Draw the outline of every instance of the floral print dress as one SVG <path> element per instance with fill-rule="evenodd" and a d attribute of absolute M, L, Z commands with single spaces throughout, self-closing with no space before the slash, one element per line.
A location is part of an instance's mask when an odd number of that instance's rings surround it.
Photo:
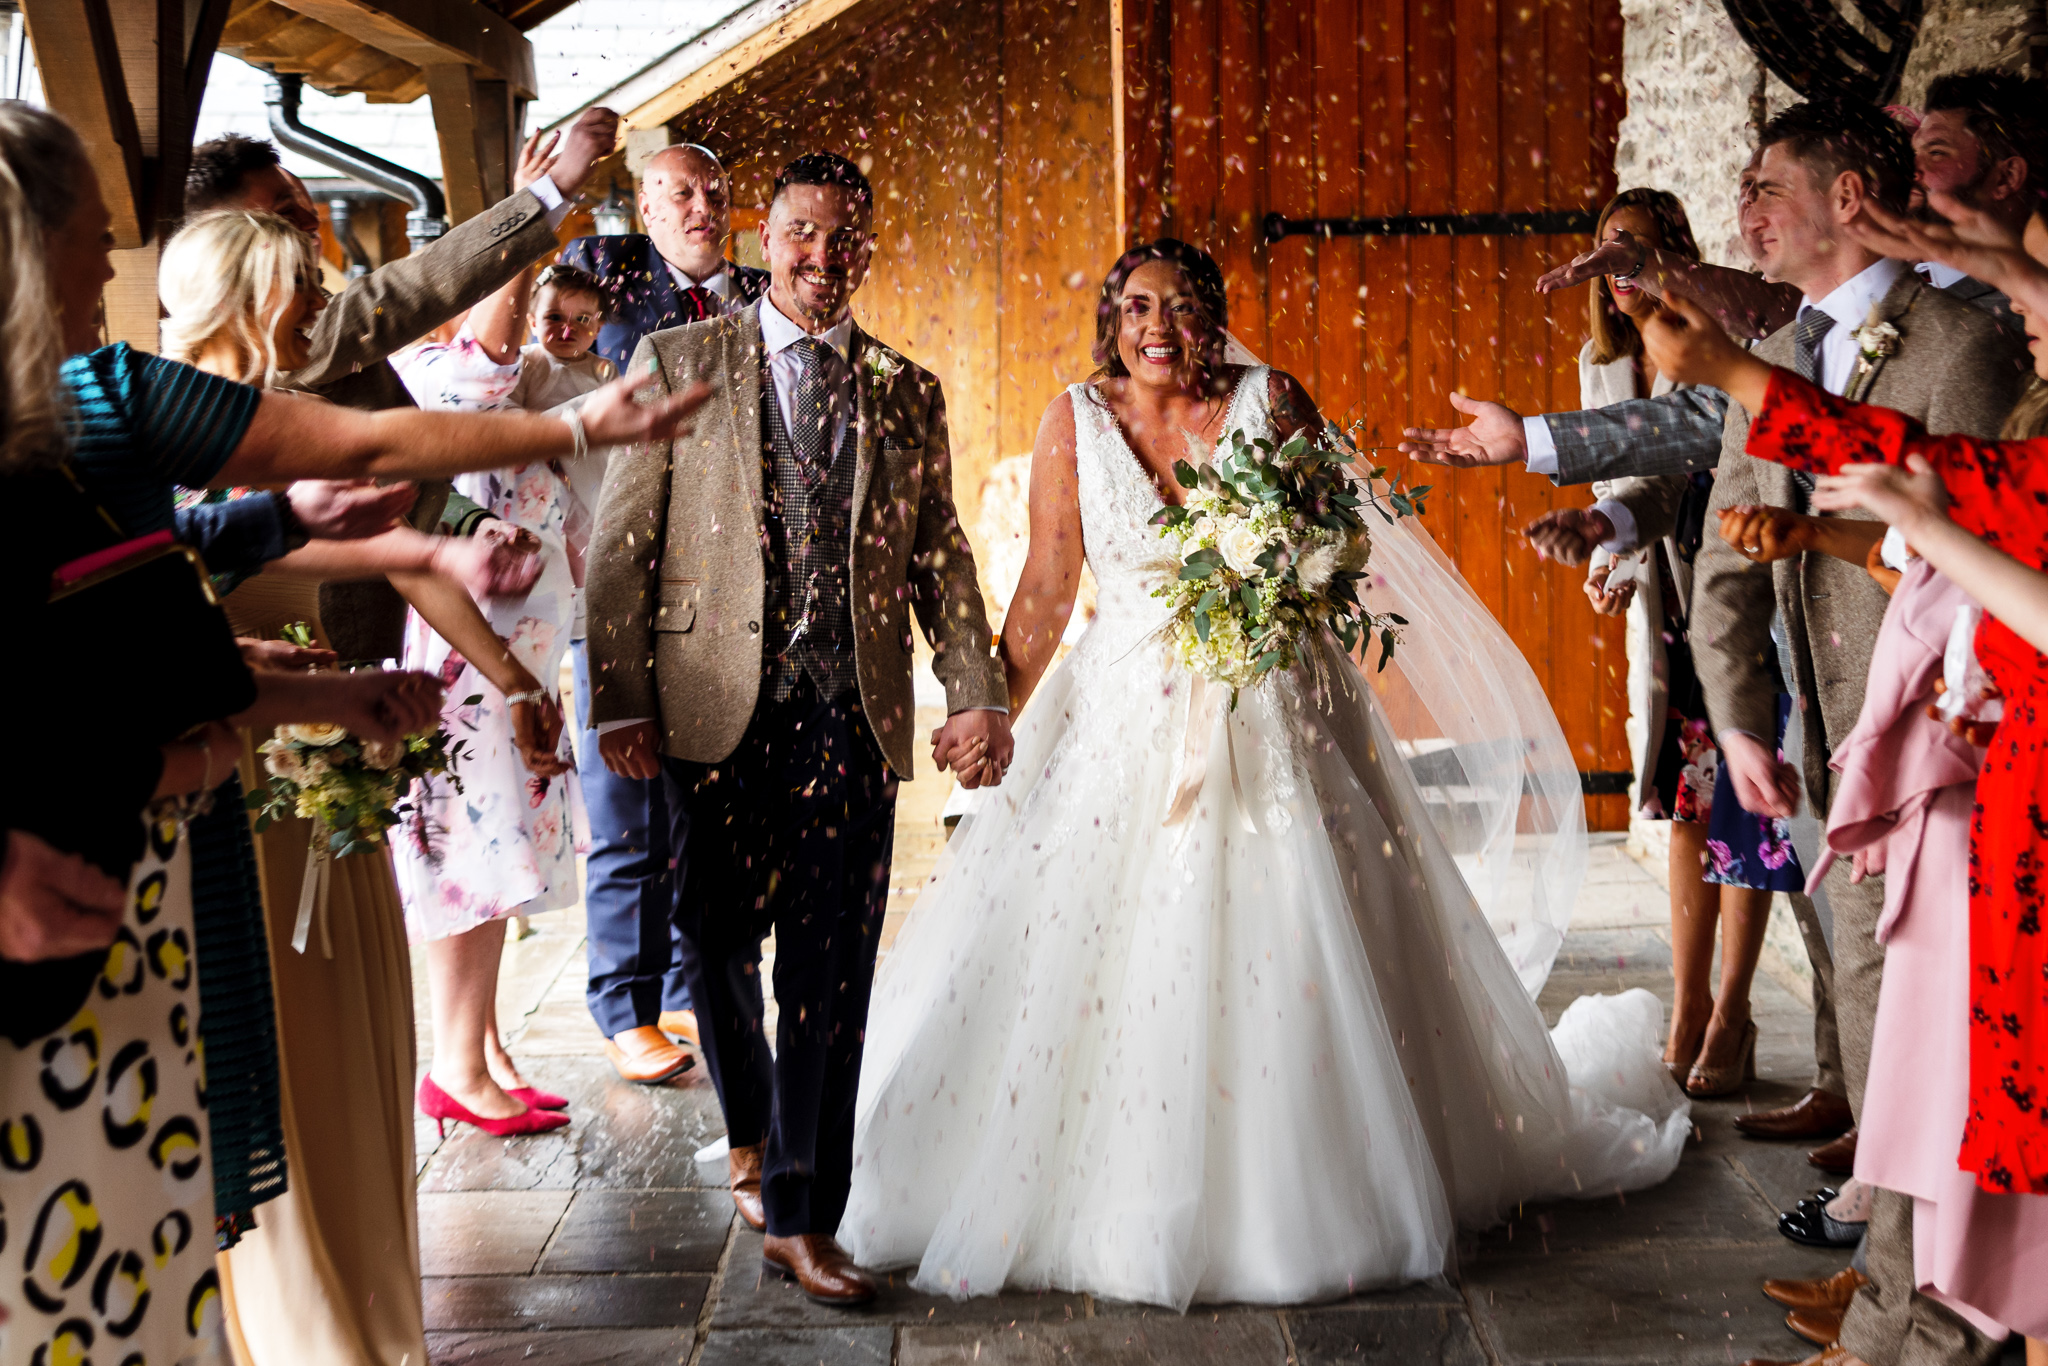
<path fill-rule="evenodd" d="M 1978 658 L 2004 697 L 2004 716 L 1987 750 L 1972 815 L 1969 873 L 1970 1052 L 1969 1105 L 1958 1163 L 1986 1192 L 2048 1194 L 2048 940 L 2043 936 L 2044 865 L 2048 865 L 2048 659 L 1999 620 L 1986 615 L 1975 638 Z M 2030 567 L 2048 569 L 2048 439 L 2001 442 L 1956 435 L 1932 436 L 1903 414 L 1838 398 L 1779 369 L 1747 439 L 1749 454 L 1814 474 L 1834 472 L 1849 463 L 1902 463 L 1908 454 L 1922 455 L 1938 470 L 1953 501 L 1949 514 L 1957 524 Z"/>
<path fill-rule="evenodd" d="M 418 943 L 460 934 L 496 918 L 564 909 L 577 902 L 574 769 L 549 779 L 527 770 L 514 743 L 511 715 L 503 695 L 413 612 L 407 621 L 404 666 L 435 674 L 448 688 L 442 724 L 467 750 L 454 775 L 418 785 L 392 847 L 411 942 Z M 498 517 L 534 533 L 544 545 L 541 577 L 524 598 L 483 600 L 478 604 L 511 652 L 553 694 L 574 621 L 576 597 L 565 530 L 580 508 L 562 471 L 553 461 L 456 477 L 456 490 Z M 521 365 L 494 365 L 465 327 L 451 344 L 426 343 L 395 359 L 401 377 L 421 407 L 483 412 L 503 407 L 519 378 Z M 565 726 L 561 753 L 570 757 Z"/>

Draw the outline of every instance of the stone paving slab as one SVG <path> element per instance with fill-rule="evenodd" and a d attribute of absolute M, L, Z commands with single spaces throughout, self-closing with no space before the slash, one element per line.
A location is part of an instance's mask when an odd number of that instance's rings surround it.
<path fill-rule="evenodd" d="M 754 1328 L 718 1333 L 706 1339 L 704 1349 L 695 1366 L 890 1366 L 896 1331 L 885 1324 L 827 1329 Z"/>
<path fill-rule="evenodd" d="M 532 1271 L 569 1204 L 570 1191 L 490 1191 L 486 1192 L 422 1193 L 418 1198 L 422 1272 L 427 1277 L 450 1275 L 522 1275 Z"/>
<path fill-rule="evenodd" d="M 708 1274 L 717 1270 L 735 1212 L 731 1198 L 725 1191 L 679 1190 L 601 1191 L 576 1192 L 537 1269 L 544 1274 L 646 1272 L 687 1272 Z"/>
<path fill-rule="evenodd" d="M 850 1320 L 924 1324 L 1002 1324 L 1071 1321 L 1089 1316 L 1088 1297 L 1078 1294 L 1015 1292 L 963 1300 L 920 1294 L 909 1287 L 903 1274 L 879 1276 L 879 1295 L 874 1303 L 857 1311 L 814 1304 L 788 1278 L 762 1270 L 762 1234 L 738 1224 L 710 1326 L 714 1334 L 725 1329 L 761 1327 L 790 1328 L 843 1326 Z"/>
<path fill-rule="evenodd" d="M 1294 1351 L 1293 1366 L 1486 1366 L 1486 1359 L 1461 1299 L 1455 1307 L 1445 1305 L 1288 1310 L 1283 1317 Z"/>
<path fill-rule="evenodd" d="M 422 1283 L 426 1327 L 430 1330 L 496 1331 L 538 1329 L 693 1327 L 712 1284 L 709 1275 L 533 1275 L 429 1277 Z"/>
<path fill-rule="evenodd" d="M 688 1366 L 696 1340 L 692 1330 L 663 1328 L 494 1333 L 429 1332 L 427 1342 L 431 1366 Z"/>
<path fill-rule="evenodd" d="M 1252 1313 L 1133 1316 L 979 1329 L 963 1325 L 905 1328 L 900 1335 L 895 1366 L 1103 1366 L 1287 1366 L 1290 1355 L 1275 1314 L 1265 1311 Z"/>

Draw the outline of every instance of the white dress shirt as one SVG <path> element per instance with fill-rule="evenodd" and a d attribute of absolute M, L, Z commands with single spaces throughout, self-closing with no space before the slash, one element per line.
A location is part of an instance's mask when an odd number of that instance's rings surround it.
<path fill-rule="evenodd" d="M 1914 268 L 1916 272 L 1928 280 L 1933 287 L 1944 290 L 1949 289 L 1959 282 L 1969 278 L 1966 273 L 1935 261 L 1925 261 L 1917 264 Z"/>
<path fill-rule="evenodd" d="M 787 431 L 794 432 L 792 412 L 795 390 L 803 370 L 803 361 L 794 348 L 796 343 L 809 337 L 829 345 L 838 360 L 829 379 L 835 392 L 835 419 L 829 450 L 838 451 L 855 404 L 850 352 L 853 323 L 850 315 L 823 334 L 811 334 L 785 316 L 764 293 L 758 304 L 763 343 L 777 400 Z"/>
<path fill-rule="evenodd" d="M 729 273 L 723 264 L 711 275 L 702 280 L 695 280 L 683 269 L 663 258 L 664 263 L 678 291 L 685 294 L 694 288 L 702 288 L 715 295 L 722 301 L 730 303 L 734 286 Z"/>
<path fill-rule="evenodd" d="M 550 175 L 543 175 L 526 187 L 544 206 L 550 228 L 558 230 L 568 214 L 572 205 L 562 194 Z"/>
<path fill-rule="evenodd" d="M 1860 350 L 1853 334 L 1867 322 L 1872 309 L 1908 270 L 1903 262 L 1887 258 L 1874 263 L 1819 300 L 1805 299 L 1793 324 L 1795 329 L 1810 309 L 1817 309 L 1835 319 L 1836 326 L 1823 337 L 1818 358 L 1816 382 L 1834 395 L 1846 392 Z"/>

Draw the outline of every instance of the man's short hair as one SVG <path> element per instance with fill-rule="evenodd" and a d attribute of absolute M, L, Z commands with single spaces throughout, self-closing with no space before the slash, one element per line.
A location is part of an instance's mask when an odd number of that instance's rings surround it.
<path fill-rule="evenodd" d="M 281 165 L 280 153 L 272 142 L 236 134 L 229 134 L 194 147 L 186 180 L 185 209 L 189 215 L 229 206 L 240 195 L 244 180 L 252 173 Z"/>
<path fill-rule="evenodd" d="M 1866 194 L 1881 206 L 1896 213 L 1905 211 L 1914 178 L 1914 162 L 1910 139 L 1901 126 L 1881 109 L 1838 100 L 1818 99 L 1792 105 L 1765 123 L 1759 135 L 1758 152 L 1778 144 L 1812 173 L 1818 186 L 1827 187 L 1844 172 L 1855 172 L 1862 178 Z"/>
<path fill-rule="evenodd" d="M 858 166 L 844 156 L 830 152 L 814 152 L 800 156 L 782 168 L 776 175 L 771 202 L 780 198 L 785 188 L 792 185 L 813 186 L 837 186 L 847 191 L 859 205 L 872 209 L 874 200 L 872 186 Z"/>
<path fill-rule="evenodd" d="M 1932 81 L 1925 102 L 1925 112 L 1959 111 L 1965 114 L 1965 126 L 1981 145 L 1987 163 L 2015 157 L 2025 160 L 2028 170 L 2024 194 L 2031 207 L 2048 195 L 2048 87 L 2021 73 L 1989 68 L 1978 68 L 1945 74 Z"/>

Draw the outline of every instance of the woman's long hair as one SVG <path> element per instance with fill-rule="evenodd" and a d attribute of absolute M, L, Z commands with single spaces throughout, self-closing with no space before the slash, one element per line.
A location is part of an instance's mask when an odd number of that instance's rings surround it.
<path fill-rule="evenodd" d="M 228 378 L 267 389 L 279 382 L 274 327 L 306 279 L 317 279 L 318 262 L 313 241 L 282 218 L 269 213 L 224 208 L 192 218 L 164 247 L 159 265 L 159 296 L 167 314 L 160 329 L 165 357 L 192 364 L 208 346 L 224 336 L 233 344 L 238 368 Z"/>
<path fill-rule="evenodd" d="M 1677 197 L 1666 191 L 1638 186 L 1619 193 L 1600 211 L 1594 232 L 1595 243 L 1602 242 L 1610 217 L 1620 210 L 1633 208 L 1645 212 L 1656 225 L 1659 241 L 1654 244 L 1666 251 L 1696 261 L 1701 258 L 1685 209 Z M 1608 278 L 1602 275 L 1589 295 L 1589 311 L 1594 363 L 1604 365 L 1625 357 L 1634 358 L 1642 353 L 1641 335 L 1634 323 L 1615 306 Z"/>
<path fill-rule="evenodd" d="M 1164 261 L 1176 267 L 1186 279 L 1210 339 L 1201 356 L 1195 358 L 1198 379 L 1221 368 L 1227 330 L 1227 297 L 1221 268 L 1206 251 L 1178 239 L 1164 238 L 1127 250 L 1108 273 L 1102 285 L 1098 303 L 1097 330 L 1092 356 L 1097 365 L 1094 378 L 1121 378 L 1129 375 L 1118 348 L 1121 291 L 1132 273 L 1151 261 Z"/>
<path fill-rule="evenodd" d="M 74 213 L 81 170 L 88 164 L 85 148 L 74 130 L 58 116 L 18 101 L 0 101 L 0 476 L 51 466 L 61 460 L 69 447 L 68 405 L 59 376 L 65 349 L 47 258 L 47 235 L 62 231 Z"/>

